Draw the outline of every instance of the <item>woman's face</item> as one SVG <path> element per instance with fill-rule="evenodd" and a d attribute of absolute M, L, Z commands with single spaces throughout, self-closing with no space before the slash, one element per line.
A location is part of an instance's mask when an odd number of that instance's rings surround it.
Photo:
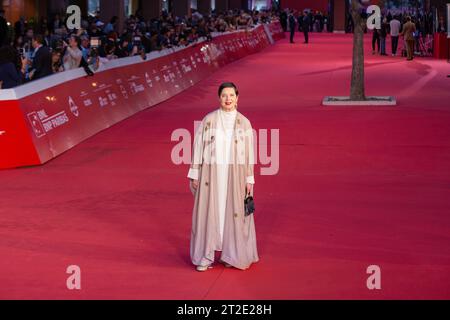
<path fill-rule="evenodd" d="M 231 111 L 235 109 L 236 109 L 236 105 L 238 101 L 238 97 L 235 92 L 234 88 L 224 88 L 222 91 L 219 99 L 221 104 L 221 108 L 225 111 Z"/>
<path fill-rule="evenodd" d="M 77 44 L 75 38 L 71 37 L 70 36 L 69 42 L 69 46 L 71 47 L 75 47 Z"/>
<path fill-rule="evenodd" d="M 61 57 L 60 53 L 53 53 L 52 58 L 52 62 L 55 63 L 59 62 L 59 61 Z"/>

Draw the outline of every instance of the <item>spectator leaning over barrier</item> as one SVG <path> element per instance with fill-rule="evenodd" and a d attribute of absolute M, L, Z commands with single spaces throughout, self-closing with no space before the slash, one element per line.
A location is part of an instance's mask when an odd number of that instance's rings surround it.
<path fill-rule="evenodd" d="M 72 35 L 69 39 L 69 45 L 68 45 L 64 42 L 65 49 L 65 53 L 63 59 L 64 70 L 70 70 L 78 68 L 80 64 L 82 57 L 82 52 L 79 47 L 81 44 L 79 37 Z"/>

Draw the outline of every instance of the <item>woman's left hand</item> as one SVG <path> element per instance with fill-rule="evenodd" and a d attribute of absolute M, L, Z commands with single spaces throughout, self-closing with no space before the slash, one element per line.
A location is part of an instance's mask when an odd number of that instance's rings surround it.
<path fill-rule="evenodd" d="M 253 194 L 253 184 L 247 183 L 246 186 L 246 195 Z"/>

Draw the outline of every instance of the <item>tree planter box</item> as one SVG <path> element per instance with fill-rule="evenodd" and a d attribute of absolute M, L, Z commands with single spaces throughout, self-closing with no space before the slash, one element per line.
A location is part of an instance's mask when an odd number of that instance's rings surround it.
<path fill-rule="evenodd" d="M 393 106 L 397 105 L 395 97 L 389 96 L 369 96 L 364 100 L 358 101 L 352 100 L 347 96 L 327 96 L 322 100 L 322 105 L 327 106 Z"/>

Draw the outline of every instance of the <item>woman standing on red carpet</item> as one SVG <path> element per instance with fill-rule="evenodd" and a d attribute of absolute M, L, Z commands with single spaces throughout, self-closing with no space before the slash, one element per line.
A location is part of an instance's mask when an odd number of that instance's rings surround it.
<path fill-rule="evenodd" d="M 233 83 L 223 83 L 218 90 L 220 108 L 205 116 L 195 135 L 193 150 L 193 160 L 188 175 L 190 179 L 190 186 L 195 198 L 193 213 L 190 253 L 192 262 L 198 271 L 204 271 L 213 266 L 215 251 L 221 251 L 221 262 L 228 267 L 234 267 L 244 270 L 259 259 L 257 251 L 255 226 L 253 213 L 245 217 L 244 200 L 247 195 L 253 195 L 254 178 L 253 173 L 254 161 L 253 134 L 250 121 L 237 111 L 238 89 Z"/>

